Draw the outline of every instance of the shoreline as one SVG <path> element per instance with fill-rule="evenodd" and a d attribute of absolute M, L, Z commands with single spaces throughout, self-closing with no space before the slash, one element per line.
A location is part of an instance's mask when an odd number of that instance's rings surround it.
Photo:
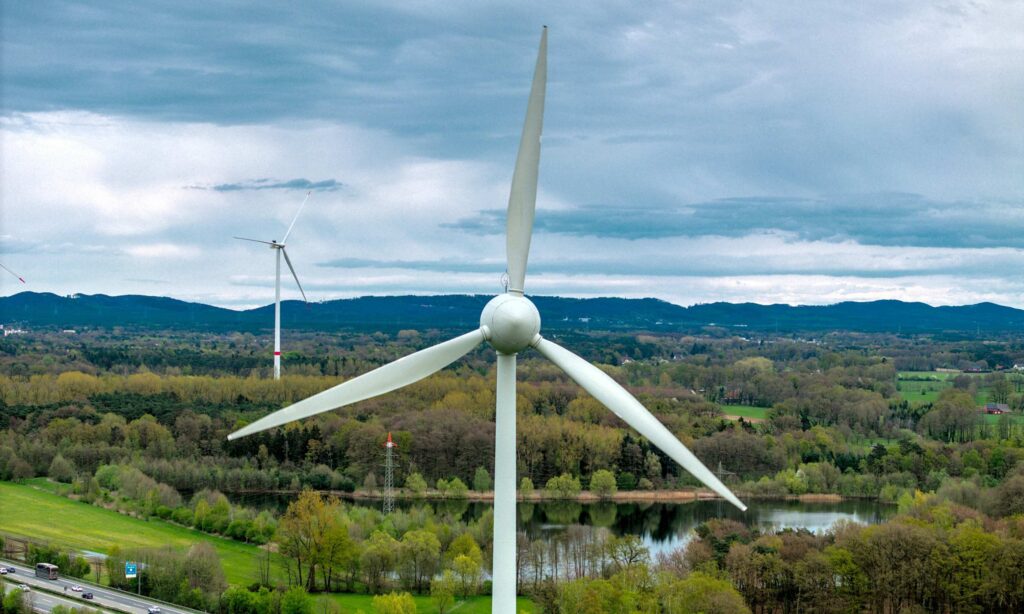
<path fill-rule="evenodd" d="M 574 497 L 560 497 L 542 492 L 535 492 L 528 495 L 517 493 L 517 501 L 523 503 L 570 501 L 589 504 L 602 502 L 625 503 L 681 503 L 711 500 L 725 500 L 711 491 L 696 490 L 671 490 L 621 491 L 606 497 L 599 496 L 589 491 L 584 491 Z M 394 493 L 394 499 L 402 501 L 453 501 L 462 500 L 473 502 L 492 503 L 494 499 L 494 491 L 468 491 L 462 496 L 444 496 L 440 491 L 428 490 L 421 494 L 414 494 L 397 488 Z M 766 496 L 737 493 L 737 495 L 749 500 L 795 501 L 807 503 L 835 503 L 858 500 L 878 500 L 871 497 L 849 497 L 832 493 L 808 493 L 800 495 Z M 327 489 L 317 491 L 323 494 L 351 501 L 369 501 L 381 500 L 386 497 L 382 491 L 361 491 L 347 492 Z M 261 490 L 259 491 L 234 491 L 224 494 L 241 495 L 296 495 L 302 491 L 286 490 Z"/>

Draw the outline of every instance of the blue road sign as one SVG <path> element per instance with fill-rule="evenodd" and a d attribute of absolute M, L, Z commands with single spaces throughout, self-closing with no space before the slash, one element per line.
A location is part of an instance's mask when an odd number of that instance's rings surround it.
<path fill-rule="evenodd" d="M 125 577 L 130 579 L 137 577 L 137 564 L 133 562 L 125 562 Z"/>

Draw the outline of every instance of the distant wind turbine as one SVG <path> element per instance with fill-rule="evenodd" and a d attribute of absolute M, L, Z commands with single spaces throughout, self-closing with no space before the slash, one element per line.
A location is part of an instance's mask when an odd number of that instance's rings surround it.
<path fill-rule="evenodd" d="M 296 282 L 304 301 L 308 302 L 306 296 L 285 248 L 289 236 L 300 214 L 311 194 L 309 190 L 280 243 L 275 240 L 267 241 L 235 236 L 235 239 L 265 244 L 275 251 L 276 264 L 275 283 L 275 314 L 274 337 L 274 380 L 280 380 L 280 360 L 281 356 L 280 339 L 280 307 L 281 285 L 281 255 L 284 259 Z"/>
<path fill-rule="evenodd" d="M 6 266 L 2 264 L 0 264 L 0 268 L 1 267 L 19 280 L 21 283 L 26 284 L 27 282 L 20 276 Z"/>
<path fill-rule="evenodd" d="M 744 511 L 747 507 L 661 423 L 626 390 L 602 370 L 539 334 L 541 321 L 537 308 L 523 293 L 535 208 L 546 77 L 547 28 L 543 29 L 526 118 L 513 177 L 507 215 L 507 263 L 508 285 L 505 293 L 493 298 L 483 309 L 479 329 L 405 357 L 273 413 L 227 436 L 232 440 L 364 400 L 419 381 L 459 359 L 486 340 L 497 352 L 497 400 L 496 409 L 492 613 L 514 614 L 516 590 L 516 355 L 530 346 L 557 365 L 588 392 L 716 493 Z"/>

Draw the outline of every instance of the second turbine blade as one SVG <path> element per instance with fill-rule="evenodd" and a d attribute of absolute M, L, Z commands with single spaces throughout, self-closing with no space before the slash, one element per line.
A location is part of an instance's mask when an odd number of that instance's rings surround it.
<path fill-rule="evenodd" d="M 547 44 L 547 31 L 546 26 L 542 33 L 531 90 L 511 187 L 507 215 L 506 237 L 507 267 L 509 278 L 508 290 L 520 294 L 524 292 L 525 278 L 535 212 L 547 72 L 546 66 Z"/>
<path fill-rule="evenodd" d="M 431 375 L 471 351 L 485 339 L 482 330 L 477 330 L 404 357 L 269 415 L 229 435 L 227 439 L 232 440 L 370 398 L 405 386 Z"/>
<path fill-rule="evenodd" d="M 657 447 L 667 454 L 704 484 L 741 510 L 746 510 L 746 506 L 689 450 L 660 422 L 626 390 L 600 369 L 559 345 L 542 338 L 532 346 L 558 366 L 583 388 Z"/>
<path fill-rule="evenodd" d="M 286 263 L 292 274 L 303 297 L 304 301 L 308 302 L 306 296 L 292 264 L 285 248 L 282 247 L 281 250 L 283 256 L 284 256 Z"/>

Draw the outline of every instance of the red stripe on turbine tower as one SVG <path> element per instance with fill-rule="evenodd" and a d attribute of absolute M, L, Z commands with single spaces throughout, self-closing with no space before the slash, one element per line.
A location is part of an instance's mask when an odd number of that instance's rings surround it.
<path fill-rule="evenodd" d="M 280 356 L 281 354 L 281 352 L 279 351 L 275 351 L 274 354 L 276 356 Z"/>

